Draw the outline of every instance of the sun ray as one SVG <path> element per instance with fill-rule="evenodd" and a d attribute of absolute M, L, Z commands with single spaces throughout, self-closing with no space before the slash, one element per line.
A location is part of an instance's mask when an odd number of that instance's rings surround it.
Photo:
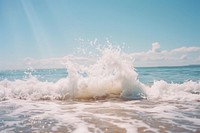
<path fill-rule="evenodd" d="M 43 24 L 42 26 L 41 19 L 40 20 L 39 16 L 31 2 L 32 1 L 21 0 L 21 1 L 23 8 L 28 20 L 33 33 L 34 37 L 36 43 L 38 51 L 41 57 L 45 57 L 45 55 L 49 56 L 52 55 L 53 51 L 51 45 L 50 38 L 49 40 L 48 33 L 45 31 L 44 26 Z"/>

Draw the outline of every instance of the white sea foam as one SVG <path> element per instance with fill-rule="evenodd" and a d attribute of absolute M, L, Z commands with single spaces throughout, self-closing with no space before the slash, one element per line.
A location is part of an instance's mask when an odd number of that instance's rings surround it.
<path fill-rule="evenodd" d="M 151 100 L 147 102 L 146 100 L 125 101 L 111 102 L 113 101 L 99 102 L 61 101 L 42 101 L 22 100 L 10 99 L 12 100 L 2 101 L 0 105 L 1 108 L 0 113 L 7 113 L 2 115 L 3 125 L 0 126 L 0 131 L 11 132 L 21 132 L 19 131 L 28 132 L 75 132 L 91 132 L 102 133 L 107 131 L 114 132 L 118 131 L 125 132 L 131 132 L 135 133 L 144 131 L 155 132 L 159 133 L 163 127 L 163 131 L 168 131 L 175 132 L 181 130 L 189 132 L 195 132 L 198 128 L 200 124 L 198 116 L 199 112 L 199 102 L 194 103 L 197 105 L 185 104 L 184 102 L 172 104 L 168 102 L 153 102 L 156 100 Z"/>
<path fill-rule="evenodd" d="M 102 99 L 114 97 L 117 98 L 121 98 L 127 100 L 139 99 L 146 98 L 151 99 L 174 100 L 200 100 L 200 82 L 187 81 L 181 84 L 169 83 L 162 81 L 155 81 L 151 86 L 141 83 L 137 78 L 138 75 L 134 69 L 133 64 L 133 59 L 131 55 L 126 53 L 122 52 L 120 48 L 109 47 L 101 50 L 101 55 L 94 64 L 88 66 L 84 66 L 70 61 L 66 62 L 66 68 L 68 72 L 68 76 L 59 80 L 56 82 L 46 82 L 38 80 L 37 78 L 31 75 L 27 79 L 21 80 L 10 81 L 5 79 L 5 80 L 0 81 L 0 100 L 11 99 L 9 98 L 32 99 L 62 99 L 60 100 L 69 99 Z"/>
<path fill-rule="evenodd" d="M 162 80 L 160 81 L 155 81 L 153 85 L 149 87 L 146 88 L 146 92 L 148 96 L 149 99 L 154 99 L 171 100 L 176 100 L 187 101 L 200 100 L 200 94 L 199 96 L 200 88 L 200 82 L 187 81 L 181 84 L 173 83 L 168 83 Z"/>
<path fill-rule="evenodd" d="M 0 81 L 0 112 L 1 116 L 0 123 L 0 131 L 3 132 L 64 132 L 94 132 L 98 133 L 109 132 L 176 132 L 184 131 L 187 132 L 197 132 L 200 125 L 199 118 L 200 82 L 188 81 L 180 84 L 176 83 L 168 83 L 165 81 L 154 81 L 152 85 L 147 85 L 139 81 L 137 77 L 138 75 L 133 66 L 133 58 L 128 54 L 123 52 L 118 48 L 114 48 L 111 46 L 101 51 L 102 55 L 98 58 L 94 64 L 87 66 L 81 65 L 74 62 L 66 62 L 66 69 L 68 72 L 68 76 L 57 81 L 58 82 L 41 81 L 36 77 L 31 75 L 23 80 L 19 80 L 11 81 L 7 79 Z M 82 100 L 97 100 L 90 102 L 83 102 Z M 106 99 L 108 100 L 98 101 L 98 99 Z M 122 101 L 121 99 L 128 100 L 132 101 Z M 148 100 L 137 100 L 145 98 Z M 44 101 L 46 100 L 53 100 L 51 101 Z M 65 100 L 63 101 L 56 101 L 58 100 Z"/>
<path fill-rule="evenodd" d="M 134 71 L 133 66 L 132 58 L 118 49 L 111 47 L 102 50 L 102 56 L 97 60 L 95 64 L 88 66 L 89 67 L 79 65 L 72 62 L 66 62 L 67 70 L 69 74 L 66 78 L 61 79 L 55 83 L 49 82 L 41 82 L 36 78 L 32 76 L 25 80 L 20 80 L 12 81 L 4 80 L 0 82 L 0 91 L 1 99 L 13 98 L 32 99 L 65 99 L 69 98 L 84 99 L 91 99 L 111 97 L 120 97 L 126 99 L 139 99 L 143 98 L 145 94 L 143 91 L 143 84 L 137 80 L 137 73 Z M 85 73 L 85 76 L 81 73 Z"/>

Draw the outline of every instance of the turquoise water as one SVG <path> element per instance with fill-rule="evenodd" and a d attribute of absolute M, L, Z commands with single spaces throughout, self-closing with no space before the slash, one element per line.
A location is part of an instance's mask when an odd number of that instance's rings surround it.
<path fill-rule="evenodd" d="M 173 82 L 174 83 L 182 83 L 186 81 L 192 80 L 193 81 L 199 81 L 200 79 L 200 66 L 180 66 L 178 67 L 152 67 L 136 68 L 136 70 L 139 76 L 138 77 L 141 82 L 148 83 L 153 83 L 156 79 L 156 81 L 161 80 L 163 80 L 169 83 Z"/>
<path fill-rule="evenodd" d="M 67 75 L 67 70 L 65 69 L 38 69 L 34 70 L 12 70 L 0 71 L 0 80 L 4 80 L 5 79 L 13 81 L 18 79 L 19 80 L 27 79 L 31 75 L 35 77 L 41 81 L 47 81 L 54 82 L 59 80 L 59 79 L 67 77 L 68 73 Z"/>
<path fill-rule="evenodd" d="M 137 73 L 138 73 L 138 78 L 141 82 L 149 84 L 149 83 L 153 83 L 154 81 L 163 80 L 169 83 L 173 82 L 174 83 L 182 83 L 186 81 L 192 80 L 193 81 L 199 81 L 200 79 L 200 66 L 180 66 L 176 67 L 139 67 L 135 68 Z M 37 69 L 35 70 L 12 70 L 0 71 L 0 80 L 4 80 L 5 79 L 13 81 L 19 79 L 21 80 L 29 78 L 29 76 L 30 74 L 34 76 L 40 80 L 40 81 L 44 81 L 55 82 L 62 78 L 66 78 L 68 75 L 67 69 Z"/>

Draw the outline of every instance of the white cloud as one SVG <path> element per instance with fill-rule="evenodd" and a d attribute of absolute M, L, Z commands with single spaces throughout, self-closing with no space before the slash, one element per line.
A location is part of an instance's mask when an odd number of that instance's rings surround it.
<path fill-rule="evenodd" d="M 200 47 L 183 47 L 177 48 L 170 50 L 163 50 L 161 49 L 161 45 L 157 42 L 153 43 L 152 42 L 152 46 L 149 50 L 138 52 L 128 54 L 133 58 L 135 59 L 134 66 L 171 66 L 195 64 L 200 64 Z M 73 64 L 78 64 L 89 65 L 95 62 L 99 55 L 95 56 L 86 50 L 87 51 L 79 51 L 79 52 L 87 55 L 90 57 L 85 57 L 79 56 L 69 55 L 61 57 L 57 57 L 42 59 L 36 59 L 28 57 L 23 60 L 24 61 L 19 60 L 14 62 L 7 63 L 3 62 L 0 62 L 0 69 L 21 69 L 32 68 L 36 69 L 41 68 L 65 68 L 67 64 L 68 63 L 73 62 Z M 99 48 L 99 43 L 97 43 L 97 39 L 93 40 L 95 41 L 87 41 L 90 42 L 90 45 L 95 45 L 95 48 Z M 84 42 L 86 41 L 80 38 L 79 37 L 78 41 Z M 102 50 L 98 50 L 96 51 L 100 51 Z M 80 50 L 82 50 L 81 47 Z"/>
<path fill-rule="evenodd" d="M 188 59 L 187 55 L 183 55 L 179 58 L 182 60 L 187 60 Z"/>
<path fill-rule="evenodd" d="M 196 61 L 199 61 L 200 63 L 200 54 L 196 59 Z"/>
<path fill-rule="evenodd" d="M 177 48 L 170 50 L 161 50 L 161 46 L 158 42 L 154 42 L 149 50 L 140 52 L 133 53 L 129 54 L 135 59 L 135 63 L 134 61 L 135 66 L 171 66 L 194 64 L 199 64 L 200 60 L 200 47 L 185 47 Z M 39 59 L 27 58 L 23 61 L 26 67 L 40 68 L 61 68 L 66 67 L 67 62 L 71 62 L 81 64 L 88 65 L 95 62 L 96 57 L 81 57 L 70 55 L 67 56 L 43 59 Z M 95 42 L 96 41 L 92 42 L 95 43 Z"/>
<path fill-rule="evenodd" d="M 153 43 L 152 44 L 152 50 L 151 48 L 152 52 L 156 52 L 160 47 L 159 43 L 157 42 Z"/>
<path fill-rule="evenodd" d="M 138 66 L 163 66 L 180 65 L 197 64 L 198 64 L 197 60 L 194 59 L 197 58 L 199 55 L 199 61 L 200 59 L 200 47 L 183 47 L 170 50 L 161 50 L 158 42 L 152 44 L 152 48 L 151 49 L 144 52 L 131 53 L 131 54 L 135 60 L 135 65 Z"/>
<path fill-rule="evenodd" d="M 200 47 L 180 47 L 182 48 L 177 48 L 170 51 L 172 53 L 178 53 L 178 52 L 182 53 L 195 52 L 200 52 Z"/>
<path fill-rule="evenodd" d="M 48 58 L 44 59 L 36 59 L 28 57 L 24 59 L 24 63 L 26 67 L 29 67 L 37 69 L 38 68 L 63 68 L 67 66 L 65 65 L 69 62 L 72 62 L 80 64 L 90 64 L 93 60 L 94 59 L 83 57 L 79 57 L 71 55 L 67 56 L 61 57 Z"/>

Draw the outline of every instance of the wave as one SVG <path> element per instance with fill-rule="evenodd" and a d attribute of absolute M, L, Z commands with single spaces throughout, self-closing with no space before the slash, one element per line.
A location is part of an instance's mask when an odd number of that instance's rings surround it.
<path fill-rule="evenodd" d="M 86 100 L 94 99 L 94 100 L 110 98 L 118 98 L 126 100 L 151 99 L 174 100 L 200 100 L 200 82 L 187 81 L 181 84 L 168 83 L 164 81 L 156 81 L 151 85 L 145 85 L 137 79 L 138 75 L 134 68 L 133 63 L 134 60 L 129 54 L 122 52 L 120 48 L 115 48 L 111 46 L 101 51 L 101 55 L 94 64 L 87 66 L 82 65 L 72 62 L 66 62 L 66 68 L 68 72 L 68 76 L 66 78 L 62 78 L 56 82 L 40 81 L 35 76 L 30 75 L 28 79 L 11 81 L 7 80 L 0 81 L 0 100 L 11 99 L 9 98 L 28 99 L 37 100 L 41 99 L 48 100 L 48 99 L 52 100 L 56 99 L 57 100 L 76 99 L 81 100 L 81 99 Z"/>

